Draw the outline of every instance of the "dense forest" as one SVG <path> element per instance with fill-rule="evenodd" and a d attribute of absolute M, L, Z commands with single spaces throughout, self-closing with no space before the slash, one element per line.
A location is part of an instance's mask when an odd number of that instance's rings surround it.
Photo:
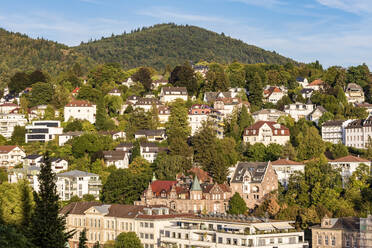
<path fill-rule="evenodd" d="M 246 63 L 253 63 L 284 64 L 292 60 L 254 46 L 248 45 L 241 41 L 194 26 L 181 26 L 173 24 L 161 24 L 151 27 L 135 30 L 130 33 L 88 42 L 76 47 L 71 47 L 41 38 L 33 39 L 23 34 L 10 32 L 0 28 L 0 82 L 5 83 L 14 72 L 19 71 L 40 69 L 54 76 L 60 71 L 64 71 L 71 68 L 75 62 L 79 63 L 84 72 L 98 63 L 119 63 L 124 69 L 128 69 L 141 66 L 149 66 L 159 69 L 164 69 L 167 65 L 171 67 L 189 61 L 197 62 L 203 60 L 210 62 L 227 63 L 235 61 Z"/>

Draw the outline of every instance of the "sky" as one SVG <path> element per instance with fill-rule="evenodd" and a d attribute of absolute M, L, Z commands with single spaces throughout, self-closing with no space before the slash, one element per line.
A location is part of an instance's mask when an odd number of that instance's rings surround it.
<path fill-rule="evenodd" d="M 1 0 L 0 13 L 0 27 L 16 32 L 24 33 L 34 38 L 41 37 L 63 43 L 72 46 L 79 45 L 81 41 L 86 41 L 130 31 L 140 27 L 169 22 L 194 25 L 227 35 L 245 42 L 268 50 L 277 52 L 296 61 L 308 63 L 317 60 L 326 67 L 336 65 L 347 67 L 353 65 L 365 63 L 372 69 L 372 0 L 182 0 L 34 0 Z"/>

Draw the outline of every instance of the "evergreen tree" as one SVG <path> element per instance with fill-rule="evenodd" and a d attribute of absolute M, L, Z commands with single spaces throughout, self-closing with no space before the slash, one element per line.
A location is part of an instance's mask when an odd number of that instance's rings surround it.
<path fill-rule="evenodd" d="M 86 229 L 84 228 L 80 233 L 79 237 L 79 241 L 78 248 L 87 248 L 86 244 L 87 240 L 86 233 Z"/>
<path fill-rule="evenodd" d="M 256 72 L 251 80 L 248 81 L 248 88 L 249 94 L 248 98 L 251 105 L 252 112 L 260 109 L 262 105 L 263 91 L 263 84 L 261 78 L 258 73 L 259 72 Z"/>
<path fill-rule="evenodd" d="M 11 136 L 11 143 L 15 145 L 21 145 L 25 144 L 25 137 L 26 131 L 25 127 L 21 126 L 15 126 L 13 132 Z"/>
<path fill-rule="evenodd" d="M 23 182 L 21 187 L 22 187 L 21 197 L 22 211 L 22 220 L 21 224 L 22 232 L 23 230 L 25 236 L 28 236 L 30 230 L 33 206 L 32 205 L 32 201 L 30 189 L 27 183 L 28 182 Z"/>
<path fill-rule="evenodd" d="M 251 115 L 249 114 L 247 109 L 245 105 L 243 105 L 241 109 L 239 114 L 238 123 L 240 130 L 240 134 L 242 134 L 245 128 L 249 127 L 250 126 L 254 123 L 254 121 Z"/>
<path fill-rule="evenodd" d="M 65 216 L 59 215 L 59 196 L 58 196 L 55 182 L 56 180 L 56 175 L 52 172 L 51 165 L 48 155 L 44 155 L 45 164 L 42 165 L 38 179 L 40 184 L 38 193 L 34 192 L 35 210 L 32 216 L 31 228 L 30 230 L 31 240 L 34 245 L 38 247 L 43 247 L 64 248 L 69 238 L 73 236 L 73 231 L 66 232 L 66 223 Z"/>
<path fill-rule="evenodd" d="M 229 208 L 228 213 L 231 214 L 237 215 L 242 214 L 246 214 L 246 213 L 248 209 L 245 202 L 238 192 L 237 192 L 230 198 L 229 203 Z"/>
<path fill-rule="evenodd" d="M 152 82 L 151 75 L 151 71 L 148 69 L 150 68 L 142 67 L 137 71 L 137 72 L 132 75 L 132 79 L 137 82 L 137 81 L 141 83 L 144 87 L 147 90 L 145 91 L 150 91 L 151 89 Z"/>
<path fill-rule="evenodd" d="M 197 93 L 198 87 L 197 79 L 196 79 L 194 71 L 190 65 L 190 64 L 187 63 L 181 66 L 176 66 L 173 70 L 170 75 L 169 82 L 171 84 L 174 86 L 181 87 L 186 87 L 189 95 L 194 95 Z"/>
<path fill-rule="evenodd" d="M 103 97 L 102 97 L 98 100 L 97 107 L 96 122 L 96 126 L 98 130 L 100 130 L 104 129 L 105 125 L 105 121 L 107 120 L 107 112 L 105 106 Z"/>

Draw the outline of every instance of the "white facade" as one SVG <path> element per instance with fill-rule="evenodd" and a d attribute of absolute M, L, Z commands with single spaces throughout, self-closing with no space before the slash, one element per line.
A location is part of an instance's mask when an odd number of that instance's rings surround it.
<path fill-rule="evenodd" d="M 75 170 L 66 172 L 57 174 L 57 183 L 56 181 L 57 188 L 57 192 L 60 197 L 61 201 L 66 201 L 70 200 L 72 196 L 76 195 L 81 198 L 85 195 L 88 194 L 94 195 L 96 199 L 98 199 L 100 190 L 102 185 L 100 180 L 99 175 L 91 173 Z"/>
<path fill-rule="evenodd" d="M 74 100 L 68 104 L 64 107 L 64 121 L 66 122 L 70 120 L 70 118 L 75 119 L 83 120 L 87 120 L 91 123 L 95 123 L 96 115 L 96 105 L 93 105 L 87 101 L 81 100 Z"/>
<path fill-rule="evenodd" d="M 272 166 L 276 173 L 278 177 L 278 181 L 286 188 L 288 185 L 289 180 L 291 175 L 295 174 L 296 172 L 300 172 L 304 173 L 305 169 L 305 165 L 302 163 L 297 162 L 286 159 L 280 159 L 272 162 Z"/>
<path fill-rule="evenodd" d="M 208 119 L 211 109 L 209 106 L 205 105 L 193 105 L 189 111 L 188 116 L 189 120 L 189 124 L 191 128 L 191 135 L 193 136 L 202 126 L 203 122 L 206 122 Z"/>
<path fill-rule="evenodd" d="M 182 247 L 236 248 L 245 247 L 249 247 L 270 248 L 274 247 L 283 248 L 302 248 L 308 244 L 304 239 L 304 232 L 296 231 L 291 222 L 287 221 L 264 222 L 252 217 L 252 221 L 237 221 L 233 219 L 228 220 L 228 217 L 224 218 L 219 217 L 211 218 L 193 218 L 192 217 L 182 219 L 174 220 L 170 226 L 166 226 L 161 237 L 161 243 L 165 248 Z"/>
<path fill-rule="evenodd" d="M 63 128 L 61 127 L 60 126 L 60 121 L 48 120 L 44 120 L 46 121 L 33 121 L 31 125 L 26 126 L 26 130 L 25 141 L 27 143 L 35 141 L 43 142 L 47 142 L 54 139 L 63 132 Z"/>
<path fill-rule="evenodd" d="M 0 166 L 6 167 L 8 168 L 13 167 L 19 164 L 22 164 L 23 161 L 22 160 L 23 157 L 27 155 L 25 153 L 20 147 L 16 146 L 0 146 Z"/>
<path fill-rule="evenodd" d="M 282 89 L 276 86 L 268 86 L 263 92 L 264 102 L 267 102 L 275 104 L 284 96 L 286 95 L 286 89 L 282 88 Z"/>
<path fill-rule="evenodd" d="M 252 116 L 255 121 L 255 122 L 260 121 L 272 121 L 276 122 L 281 116 L 286 116 L 290 115 L 282 111 L 274 109 L 262 109 L 262 110 L 252 113 Z"/>
<path fill-rule="evenodd" d="M 340 143 L 345 144 L 345 128 L 349 123 L 353 121 L 354 120 L 341 121 L 335 120 L 337 121 L 330 121 L 323 123 L 321 130 L 322 139 L 327 142 L 332 142 L 330 143 L 336 144 Z"/>
<path fill-rule="evenodd" d="M 59 135 L 58 138 L 58 142 L 59 146 L 62 146 L 68 141 L 83 134 L 83 132 L 79 131 L 75 131 L 73 132 L 67 132 Z"/>
<path fill-rule="evenodd" d="M 365 100 L 364 92 L 361 86 L 355 83 L 349 83 L 346 88 L 345 91 L 345 96 L 346 96 L 349 103 L 363 103 Z"/>
<path fill-rule="evenodd" d="M 53 172 L 58 173 L 63 172 L 61 171 L 66 171 L 68 168 L 68 162 L 66 160 L 58 158 L 55 158 L 51 159 L 51 167 Z"/>
<path fill-rule="evenodd" d="M 302 118 L 307 118 L 309 114 L 313 112 L 315 108 L 315 105 L 313 104 L 307 104 L 295 102 L 297 103 L 293 104 L 285 105 L 284 110 L 285 113 L 287 113 L 293 118 L 297 121 Z"/>
<path fill-rule="evenodd" d="M 160 102 L 165 103 L 167 103 L 175 101 L 177 99 L 181 99 L 185 101 L 187 101 L 188 97 L 187 91 L 185 87 L 163 87 L 159 95 L 160 97 Z"/>
<path fill-rule="evenodd" d="M 0 135 L 4 136 L 6 138 L 10 138 L 14 130 L 14 127 L 17 126 L 25 126 L 27 123 L 28 122 L 24 114 L 0 114 Z"/>
<path fill-rule="evenodd" d="M 372 139 L 372 118 L 371 116 L 364 120 L 355 120 L 350 122 L 345 128 L 345 136 L 344 140 L 346 146 L 349 146 L 357 148 L 365 149 L 369 142 L 369 137 L 371 137 Z"/>
<path fill-rule="evenodd" d="M 18 108 L 19 108 L 19 106 L 13 103 L 11 103 L 7 102 L 0 105 L 0 114 L 9 114 L 14 110 Z"/>
<path fill-rule="evenodd" d="M 285 145 L 290 140 L 290 136 L 289 129 L 277 123 L 273 122 L 268 122 L 260 121 L 249 127 L 245 129 L 243 135 L 243 142 L 252 144 L 258 143 L 262 143 L 266 146 L 273 143 L 281 145 Z"/>

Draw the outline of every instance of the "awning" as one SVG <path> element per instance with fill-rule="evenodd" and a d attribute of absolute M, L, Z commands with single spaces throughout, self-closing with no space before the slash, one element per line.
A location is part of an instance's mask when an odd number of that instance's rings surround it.
<path fill-rule="evenodd" d="M 257 230 L 264 231 L 274 230 L 274 228 L 271 224 L 263 223 L 258 223 L 260 224 L 255 224 L 253 225 Z"/>
<path fill-rule="evenodd" d="M 279 223 L 272 223 L 273 226 L 277 229 L 283 230 L 286 229 L 294 229 L 294 227 L 287 222 L 281 222 Z"/>

